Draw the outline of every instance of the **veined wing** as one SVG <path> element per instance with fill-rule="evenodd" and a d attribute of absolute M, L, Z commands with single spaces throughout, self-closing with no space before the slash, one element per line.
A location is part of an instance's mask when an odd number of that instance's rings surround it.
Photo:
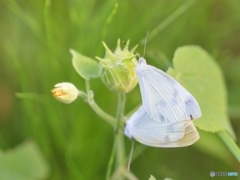
<path fill-rule="evenodd" d="M 188 146 L 194 143 L 199 139 L 199 135 L 192 121 L 187 120 L 183 121 L 176 122 L 168 124 L 163 123 L 152 120 L 150 116 L 146 113 L 143 106 L 141 106 L 130 118 L 127 122 L 127 124 L 125 128 L 125 135 L 129 137 L 129 138 L 133 138 L 139 142 L 146 145 L 156 147 L 181 147 Z"/>
<path fill-rule="evenodd" d="M 195 119 L 201 116 L 201 111 L 198 103 L 191 93 L 190 93 L 180 84 L 173 78 L 164 72 L 150 65 L 147 65 L 145 59 L 141 58 L 140 57 L 139 64 L 136 69 L 138 75 L 139 83 L 143 104 L 145 110 L 153 120 L 164 123 L 178 122 L 179 121 Z"/>

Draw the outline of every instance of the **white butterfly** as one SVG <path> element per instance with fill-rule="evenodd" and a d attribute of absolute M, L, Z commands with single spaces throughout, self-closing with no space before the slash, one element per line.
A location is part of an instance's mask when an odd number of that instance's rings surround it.
<path fill-rule="evenodd" d="M 201 111 L 198 103 L 194 97 L 181 85 L 173 78 L 161 70 L 147 64 L 145 59 L 141 57 L 138 64 L 136 68 L 136 72 L 138 76 L 138 79 L 144 108 L 147 113 L 150 117 L 149 119 L 153 120 L 167 124 L 171 122 L 176 122 L 188 120 L 195 119 L 201 116 Z M 184 126 L 190 127 L 190 122 L 186 122 L 188 124 Z M 151 122 L 150 125 L 154 125 L 154 122 Z M 174 124 L 175 126 L 179 126 L 178 124 Z"/>
<path fill-rule="evenodd" d="M 156 121 L 153 120 L 146 112 L 143 106 L 141 106 L 130 118 L 127 122 L 124 133 L 131 139 L 133 138 L 139 142 L 146 145 L 156 147 L 181 147 L 188 146 L 194 143 L 199 139 L 199 135 L 192 121 L 187 120 L 170 123 L 168 124 Z"/>

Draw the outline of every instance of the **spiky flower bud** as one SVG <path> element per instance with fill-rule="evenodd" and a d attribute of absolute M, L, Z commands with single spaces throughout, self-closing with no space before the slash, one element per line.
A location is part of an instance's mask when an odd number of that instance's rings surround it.
<path fill-rule="evenodd" d="M 54 97 L 61 102 L 68 104 L 69 104 L 75 100 L 78 96 L 79 92 L 77 88 L 71 83 L 67 82 L 61 82 L 63 83 L 59 83 L 55 85 L 53 90 L 50 91 L 52 92 Z"/>
<path fill-rule="evenodd" d="M 111 90 L 118 93 L 126 93 L 132 90 L 136 85 L 138 81 L 137 76 L 135 70 L 136 65 L 137 67 L 137 59 L 135 58 L 136 54 L 134 54 L 134 52 L 137 47 L 137 44 L 130 52 L 128 49 L 129 41 L 127 41 L 126 46 L 122 49 L 121 50 L 120 43 L 120 39 L 118 39 L 116 50 L 113 53 L 107 46 L 103 41 L 103 47 L 104 45 L 106 51 L 105 53 L 105 57 L 103 58 L 95 57 L 100 61 L 99 64 L 99 73 L 102 80 L 105 85 Z"/>

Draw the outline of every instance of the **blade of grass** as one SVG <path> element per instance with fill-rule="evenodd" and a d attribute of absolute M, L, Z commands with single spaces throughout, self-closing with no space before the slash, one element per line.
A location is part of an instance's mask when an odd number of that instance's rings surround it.
<path fill-rule="evenodd" d="M 37 20 L 35 20 L 33 16 L 25 11 L 23 11 L 19 4 L 14 0 L 5 0 L 4 2 L 11 11 L 27 25 L 32 31 L 36 36 L 41 43 L 45 44 L 41 33 L 41 29 L 39 24 Z"/>
<path fill-rule="evenodd" d="M 167 18 L 151 31 L 150 32 L 148 38 L 148 42 L 150 41 L 158 34 L 175 20 L 182 14 L 188 10 L 196 1 L 197 0 L 189 0 L 184 3 L 175 11 Z M 140 43 L 143 45 L 145 41 L 145 37 L 144 39 L 142 39 Z"/>

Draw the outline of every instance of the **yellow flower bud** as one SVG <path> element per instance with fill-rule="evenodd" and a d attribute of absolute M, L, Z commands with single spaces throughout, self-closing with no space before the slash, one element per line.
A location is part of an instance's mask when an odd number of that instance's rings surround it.
<path fill-rule="evenodd" d="M 59 83 L 55 85 L 53 90 L 50 91 L 52 92 L 54 97 L 59 101 L 64 103 L 69 104 L 75 100 L 76 100 L 76 97 L 77 99 L 79 92 L 78 94 L 78 90 L 72 83 L 66 82 L 62 82 L 64 83 Z"/>
<path fill-rule="evenodd" d="M 118 93 L 126 93 L 132 90 L 136 85 L 138 81 L 137 76 L 135 71 L 135 67 L 136 67 L 138 62 L 136 58 L 134 52 L 137 47 L 136 45 L 131 51 L 128 50 L 129 40 L 126 45 L 123 49 L 121 49 L 120 44 L 120 39 L 118 39 L 117 47 L 115 51 L 113 52 L 109 49 L 105 43 L 103 41 L 103 44 L 106 50 L 105 57 L 103 58 L 95 57 L 100 61 L 99 64 L 99 73 L 102 80 L 105 85 L 111 90 Z"/>

